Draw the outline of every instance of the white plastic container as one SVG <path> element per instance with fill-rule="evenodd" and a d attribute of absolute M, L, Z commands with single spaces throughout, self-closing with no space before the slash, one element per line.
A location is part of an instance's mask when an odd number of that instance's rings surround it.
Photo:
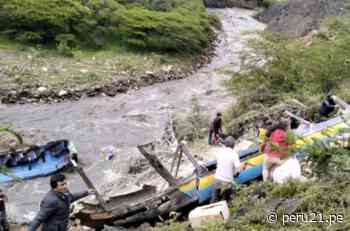
<path fill-rule="evenodd" d="M 224 220 L 226 222 L 229 218 L 230 214 L 229 213 L 229 209 L 226 201 L 221 201 L 219 202 L 199 207 L 196 208 L 189 213 L 189 220 L 193 228 L 194 227 L 198 227 L 210 221 L 218 219 Z"/>

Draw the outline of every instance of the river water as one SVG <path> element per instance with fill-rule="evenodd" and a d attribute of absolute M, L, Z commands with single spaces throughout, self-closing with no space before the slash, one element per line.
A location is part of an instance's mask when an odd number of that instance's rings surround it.
<path fill-rule="evenodd" d="M 130 174 L 130 166 L 143 163 L 142 158 L 136 149 L 136 145 L 160 139 L 164 132 L 170 113 L 188 113 L 191 109 L 191 98 L 196 97 L 203 111 L 212 116 L 219 110 L 223 110 L 234 102 L 234 98 L 228 94 L 222 84 L 223 80 L 229 78 L 228 70 L 239 70 L 240 66 L 239 56 L 241 51 L 250 51 L 247 47 L 247 39 L 250 35 L 241 32 L 248 31 L 262 30 L 265 26 L 252 18 L 253 11 L 242 9 L 233 8 L 231 9 L 209 10 L 219 16 L 223 26 L 216 49 L 216 54 L 211 63 L 188 78 L 154 85 L 112 97 L 101 97 L 81 99 L 80 101 L 55 104 L 39 105 L 18 105 L 10 106 L 0 105 L 0 123 L 10 123 L 32 135 L 34 139 L 44 143 L 48 141 L 60 139 L 69 139 L 75 143 L 87 173 L 97 185 L 99 191 L 107 192 L 111 194 L 127 190 L 146 179 L 150 182 L 155 182 L 159 179 L 152 173 Z M 32 219 L 39 207 L 39 203 L 43 196 L 49 189 L 49 178 L 45 177 L 28 181 L 2 186 L 9 198 L 8 209 L 8 215 L 11 220 L 20 223 L 27 222 Z M 79 177 L 70 172 L 69 177 L 71 191 L 81 190 L 85 187 Z M 106 160 L 101 153 L 102 149 L 111 145 L 115 147 L 113 160 Z"/>

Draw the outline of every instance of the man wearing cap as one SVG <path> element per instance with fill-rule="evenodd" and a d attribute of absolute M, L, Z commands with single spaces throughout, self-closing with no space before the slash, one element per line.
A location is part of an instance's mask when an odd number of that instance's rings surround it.
<path fill-rule="evenodd" d="M 209 145 L 213 144 L 213 140 L 215 144 L 215 142 L 220 136 L 222 133 L 222 116 L 221 112 L 218 112 L 214 120 L 211 122 L 209 130 L 209 136 L 208 141 Z"/>
<path fill-rule="evenodd" d="M 211 203 L 218 201 L 218 197 L 222 197 L 226 200 L 230 200 L 231 195 L 235 187 L 235 183 L 233 179 L 234 176 L 239 174 L 240 168 L 240 164 L 239 155 L 233 149 L 235 142 L 233 137 L 229 135 L 224 141 L 224 146 L 218 148 L 217 155 L 217 166 L 214 178 L 213 188 L 211 198 Z"/>

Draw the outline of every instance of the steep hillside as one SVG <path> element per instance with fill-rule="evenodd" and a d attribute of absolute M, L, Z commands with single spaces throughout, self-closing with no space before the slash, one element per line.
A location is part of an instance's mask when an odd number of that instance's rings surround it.
<path fill-rule="evenodd" d="M 315 29 L 318 29 L 322 20 L 327 16 L 338 16 L 344 14 L 346 5 L 344 0 L 291 0 L 286 3 L 280 3 L 273 5 L 265 11 L 257 16 L 259 20 L 267 24 L 268 24 L 267 29 L 269 31 L 280 33 L 290 36 L 295 37 L 302 36 Z"/>

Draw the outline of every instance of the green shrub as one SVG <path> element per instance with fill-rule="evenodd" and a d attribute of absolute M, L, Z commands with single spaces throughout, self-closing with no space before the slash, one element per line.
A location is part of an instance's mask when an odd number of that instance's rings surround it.
<path fill-rule="evenodd" d="M 337 139 L 331 138 L 333 137 L 324 132 L 324 135 L 328 136 L 328 141 L 314 140 L 313 144 L 308 147 L 305 151 L 306 152 L 305 159 L 311 163 L 311 167 L 314 169 L 313 174 L 318 177 L 328 177 L 332 178 L 336 175 L 340 175 L 344 173 L 350 173 L 350 158 L 349 142 L 350 140 L 348 136 L 350 132 L 350 128 L 339 130 L 337 134 Z"/>
<path fill-rule="evenodd" d="M 115 26 L 117 26 L 117 22 L 111 20 L 111 15 L 117 13 L 122 6 L 113 0 L 102 1 L 98 0 L 80 1 L 82 0 L 25 0 L 21 1 L 17 0 L 0 0 L 0 21 L 5 22 L 0 25 L 0 31 L 10 37 L 15 38 L 21 42 L 48 44 L 53 44 L 58 41 L 57 46 L 61 46 L 59 36 L 63 34 L 70 34 L 74 36 L 76 41 L 79 41 L 80 45 L 85 46 L 99 47 L 104 45 L 105 41 L 115 32 Z"/>
<path fill-rule="evenodd" d="M 203 113 L 197 98 L 193 97 L 191 100 L 191 112 L 186 117 L 180 116 L 180 114 L 175 116 L 174 121 L 175 133 L 178 140 L 181 140 L 185 138 L 190 141 L 193 141 L 197 139 L 202 139 L 207 134 L 209 118 L 208 118 L 207 114 Z"/>
<path fill-rule="evenodd" d="M 27 42 L 32 43 L 41 43 L 39 42 L 43 41 L 44 33 L 40 32 L 35 32 L 27 31 L 20 34 L 19 33 L 15 39 L 20 42 L 27 43 Z"/>
<path fill-rule="evenodd" d="M 79 34 L 79 30 L 76 28 L 88 28 L 92 30 L 91 26 L 95 23 L 92 17 L 91 11 L 86 7 L 82 5 L 80 1 L 76 0 L 0 0 L 0 21 L 5 23 L 0 24 L 0 29 L 12 37 L 16 37 L 19 36 L 20 40 L 30 42 L 38 42 L 46 44 L 54 41 L 57 35 L 64 33 L 72 33 L 77 34 L 83 37 L 83 34 Z"/>
<path fill-rule="evenodd" d="M 130 46 L 145 49 L 163 51 L 173 51 L 187 53 L 198 53 L 204 48 L 208 46 L 209 40 L 212 35 L 209 18 L 204 9 L 191 9 L 198 12 L 195 14 L 189 12 L 189 9 L 183 8 L 168 12 L 156 12 L 138 7 L 125 10 L 120 16 L 120 25 L 118 29 L 123 41 L 124 41 Z"/>
<path fill-rule="evenodd" d="M 235 114 L 240 114 L 255 108 L 254 105 L 259 104 L 269 106 L 287 97 L 293 97 L 301 99 L 311 96 L 325 94 L 331 92 L 335 94 L 342 91 L 342 95 L 347 95 L 346 90 L 344 92 L 344 86 L 349 86 L 350 64 L 349 60 L 350 54 L 350 46 L 348 46 L 350 39 L 350 16 L 343 16 L 345 17 L 331 18 L 327 19 L 324 23 L 320 33 L 315 36 L 307 43 L 300 39 L 288 39 L 272 34 L 264 33 L 261 38 L 250 43 L 254 51 L 244 56 L 243 63 L 243 71 L 234 74 L 232 78 L 225 84 L 232 92 L 232 94 L 240 96 L 243 102 L 239 103 L 241 109 Z"/>
<path fill-rule="evenodd" d="M 56 37 L 57 44 L 58 42 L 57 48 L 58 52 L 63 55 L 69 57 L 73 57 L 73 46 L 74 48 L 77 42 L 74 35 L 70 34 L 61 34 Z"/>
<path fill-rule="evenodd" d="M 104 0 L 0 0 L 0 22 L 0 33 L 4 34 L 12 39 L 16 39 L 20 42 L 38 44 L 55 45 L 61 53 L 68 54 L 73 47 L 89 47 L 98 48 L 110 43 L 120 42 L 120 39 L 129 46 L 139 49 L 158 51 L 171 51 L 189 53 L 196 53 L 207 47 L 210 39 L 213 35 L 210 25 L 216 23 L 213 17 L 208 15 L 201 0 L 196 0 L 188 2 L 181 0 Z M 74 39 L 61 38 L 67 35 L 74 37 Z"/>

